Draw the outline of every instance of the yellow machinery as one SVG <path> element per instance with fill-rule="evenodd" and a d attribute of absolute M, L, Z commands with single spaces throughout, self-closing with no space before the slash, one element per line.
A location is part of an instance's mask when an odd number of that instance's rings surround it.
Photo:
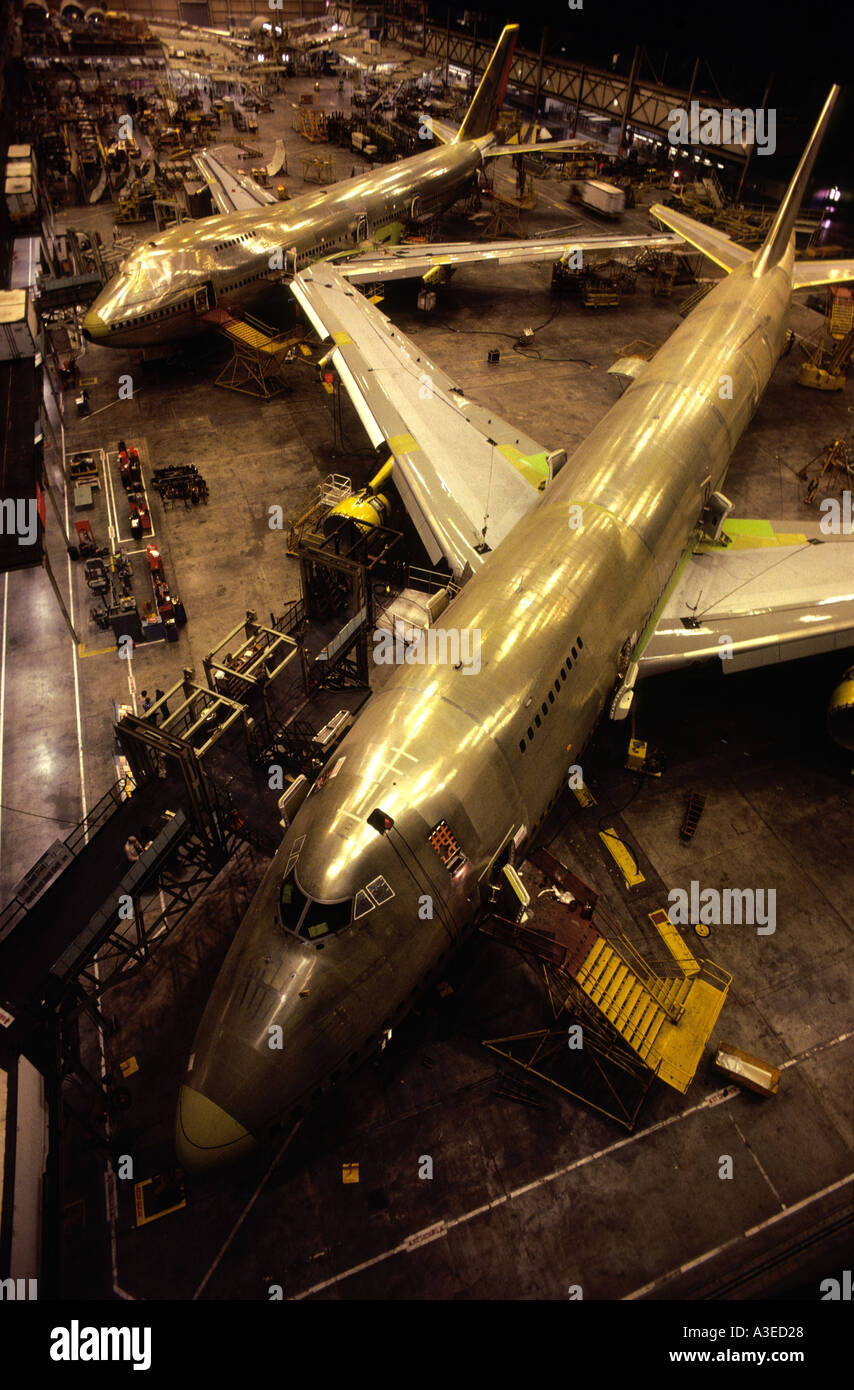
<path fill-rule="evenodd" d="M 827 719 L 827 726 L 830 737 L 841 746 L 854 752 L 854 665 L 845 672 L 841 681 L 830 697 Z"/>
<path fill-rule="evenodd" d="M 228 339 L 232 348 L 232 357 L 217 378 L 215 384 L 268 400 L 286 387 L 283 373 L 285 365 L 293 359 L 299 349 L 302 333 L 276 331 L 244 312 L 239 318 L 218 307 L 207 315 L 208 321 Z"/>
<path fill-rule="evenodd" d="M 540 964 L 550 1016 L 546 1027 L 521 1034 L 484 1040 L 487 1046 L 530 1074 L 576 1097 L 631 1129 L 645 1094 L 654 1077 L 682 1095 L 690 1087 L 729 990 L 732 977 L 708 959 L 696 957 L 662 908 L 648 915 L 664 953 L 654 961 L 636 949 L 604 907 L 598 895 L 545 850 L 537 850 L 525 865 L 529 910 L 514 919 L 493 915 L 480 929 Z M 584 1046 L 568 1042 L 567 1022 L 582 1024 Z"/>
<path fill-rule="evenodd" d="M 302 156 L 303 174 L 303 181 L 324 185 L 334 182 L 336 177 L 335 158 L 330 155 L 325 156 Z"/>
<path fill-rule="evenodd" d="M 365 488 L 344 498 L 331 508 L 326 518 L 324 530 L 331 523 L 340 518 L 348 518 L 363 532 L 375 526 L 384 524 L 391 512 L 391 502 L 379 489 L 392 478 L 394 458 L 390 457 Z"/>
<path fill-rule="evenodd" d="M 327 116 L 325 111 L 312 107 L 299 107 L 299 124 L 295 127 L 300 135 L 312 142 L 327 141 L 329 137 L 328 133 Z"/>
<path fill-rule="evenodd" d="M 835 476 L 837 472 L 842 475 L 843 484 L 847 483 L 849 489 L 854 490 L 848 446 L 843 439 L 835 439 L 799 471 L 798 478 L 806 478 L 810 472 L 820 461 L 821 465 L 818 472 L 809 480 L 804 501 L 810 505 L 815 501 L 823 484 L 827 487 L 835 482 Z"/>
<path fill-rule="evenodd" d="M 809 358 L 801 365 L 798 376 L 798 384 L 814 389 L 829 391 L 842 390 L 845 384 L 847 367 L 854 350 L 854 327 L 850 327 L 843 339 L 831 350 L 822 343 L 803 346 Z"/>

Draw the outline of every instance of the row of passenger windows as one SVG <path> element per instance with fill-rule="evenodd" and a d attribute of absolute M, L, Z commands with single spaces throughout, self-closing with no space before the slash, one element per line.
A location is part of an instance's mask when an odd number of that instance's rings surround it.
<path fill-rule="evenodd" d="M 221 286 L 221 292 L 225 293 L 236 288 L 241 287 L 255 280 L 263 278 L 267 273 L 264 269 L 253 274 Z"/>
<path fill-rule="evenodd" d="M 125 328 L 135 326 L 141 323 L 163 318 L 186 310 L 189 306 L 189 301 L 184 301 L 163 308 L 140 315 L 132 319 L 109 324 L 109 332 L 120 331 Z"/>
<path fill-rule="evenodd" d="M 214 251 L 220 251 L 238 243 L 245 242 L 255 235 L 255 231 L 251 231 L 226 240 L 214 246 Z"/>
<path fill-rule="evenodd" d="M 350 232 L 344 231 L 333 237 L 327 238 L 322 238 L 316 243 L 298 255 L 298 259 L 303 265 L 313 259 L 330 254 L 335 250 L 349 245 L 351 240 L 358 239 L 358 228 L 353 228 Z M 372 220 L 372 227 L 377 228 L 386 225 L 395 219 L 397 214 L 393 210 Z"/>
<path fill-rule="evenodd" d="M 549 690 L 547 697 L 543 702 L 541 708 L 543 718 L 548 715 L 550 706 L 555 703 L 555 694 L 560 692 L 561 687 L 566 680 L 574 662 L 578 657 L 578 653 L 583 647 L 583 641 L 580 635 L 576 638 L 576 644 L 571 647 L 571 654 L 565 658 L 565 663 L 560 668 L 559 674 L 554 683 L 554 690 Z M 533 741 L 535 734 L 535 729 L 539 729 L 542 725 L 542 719 L 540 714 L 536 714 L 532 725 L 527 727 L 527 738 L 522 738 L 519 745 L 521 753 L 524 753 L 529 742 Z"/>
<path fill-rule="evenodd" d="M 110 332 L 170 316 L 189 307 L 187 301 L 141 315 L 133 319 L 110 325 Z M 343 233 L 334 238 L 323 238 L 301 255 L 303 262 L 328 254 L 346 244 L 348 237 Z M 254 274 L 240 279 L 221 287 L 224 293 L 262 278 L 267 272 L 263 270 Z M 220 251 L 239 242 L 245 242 L 253 236 L 255 232 L 249 232 L 215 245 L 214 250 Z M 396 215 L 392 212 L 376 219 L 374 223 L 376 227 L 387 225 Z"/>

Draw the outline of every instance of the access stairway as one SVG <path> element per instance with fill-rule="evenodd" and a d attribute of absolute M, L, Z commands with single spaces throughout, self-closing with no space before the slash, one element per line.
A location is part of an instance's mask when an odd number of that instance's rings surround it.
<path fill-rule="evenodd" d="M 682 1094 L 687 1091 L 726 996 L 729 979 L 708 961 L 703 968 L 695 959 L 690 972 L 673 977 L 656 976 L 639 956 L 630 964 L 622 952 L 599 935 L 575 977 L 577 984 L 626 1044 L 656 1077 Z"/>
<path fill-rule="evenodd" d="M 731 977 L 708 959 L 697 959 L 662 908 L 648 915 L 669 956 L 661 974 L 638 952 L 602 907 L 597 910 L 603 927 L 593 921 L 598 895 L 542 848 L 529 861 L 551 886 L 538 895 L 535 906 L 523 923 L 492 915 L 482 926 L 483 931 L 543 964 L 548 997 L 556 1021 L 562 1012 L 584 1020 L 585 1046 L 594 1046 L 599 1056 L 642 1079 L 657 1078 L 683 1095 L 690 1086 L 729 989 Z M 565 1031 L 555 1027 L 535 1033 L 488 1041 L 488 1046 L 577 1095 L 551 1072 L 556 1045 L 565 1054 Z M 628 1105 L 622 1105 L 613 1117 L 628 1123 Z M 530 1042 L 538 1043 L 531 1055 Z"/>
<path fill-rule="evenodd" d="M 231 344 L 233 355 L 216 380 L 215 384 L 269 400 L 287 387 L 282 373 L 284 366 L 295 354 L 301 335 L 292 331 L 278 332 L 247 314 L 237 316 L 222 308 L 214 308 L 205 314 L 204 319 L 223 334 Z"/>

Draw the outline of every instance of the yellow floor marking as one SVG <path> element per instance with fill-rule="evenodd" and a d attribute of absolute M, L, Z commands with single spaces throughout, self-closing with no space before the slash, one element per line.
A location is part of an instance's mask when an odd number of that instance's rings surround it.
<path fill-rule="evenodd" d="M 637 867 L 633 857 L 617 834 L 613 827 L 608 827 L 603 831 L 599 831 L 599 836 L 618 866 L 624 878 L 627 889 L 645 881 L 644 876 Z"/>
<path fill-rule="evenodd" d="M 80 658 L 91 657 L 114 652 L 118 650 L 117 644 L 107 648 L 94 650 L 87 650 L 85 642 L 78 645 L 78 654 Z"/>
<path fill-rule="evenodd" d="M 172 1207 L 166 1208 L 151 1215 L 146 1215 L 143 1190 L 153 1183 L 154 1179 L 149 1178 L 135 1184 L 134 1189 L 134 1196 L 137 1227 L 149 1223 L 161 1217 L 183 1208 L 187 1205 L 185 1196 Z"/>

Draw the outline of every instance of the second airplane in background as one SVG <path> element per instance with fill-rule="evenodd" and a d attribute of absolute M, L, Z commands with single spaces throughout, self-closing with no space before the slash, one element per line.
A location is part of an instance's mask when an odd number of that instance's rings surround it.
<path fill-rule="evenodd" d="M 447 209 L 473 185 L 485 161 L 505 153 L 517 155 L 534 146 L 500 144 L 493 135 L 515 48 L 518 26 L 505 27 L 459 131 L 444 145 L 280 204 L 257 188 L 257 205 L 173 227 L 135 249 L 84 317 L 83 332 L 90 341 L 114 348 L 142 349 L 194 335 L 210 326 L 205 316 L 215 307 L 238 310 L 270 285 L 292 276 L 315 260 L 351 255 L 373 234 L 392 223 L 418 223 Z M 384 258 L 380 266 L 372 256 L 361 269 L 351 262 L 346 270 L 351 279 L 421 274 L 437 262 L 454 265 L 483 260 L 552 260 L 575 250 L 678 245 L 674 236 L 627 237 L 610 235 L 570 241 L 555 236 L 492 246 L 464 243 L 414 249 Z M 214 155 L 201 155 L 210 181 L 219 180 L 231 204 L 250 202 L 254 196 L 251 181 L 230 176 Z"/>

